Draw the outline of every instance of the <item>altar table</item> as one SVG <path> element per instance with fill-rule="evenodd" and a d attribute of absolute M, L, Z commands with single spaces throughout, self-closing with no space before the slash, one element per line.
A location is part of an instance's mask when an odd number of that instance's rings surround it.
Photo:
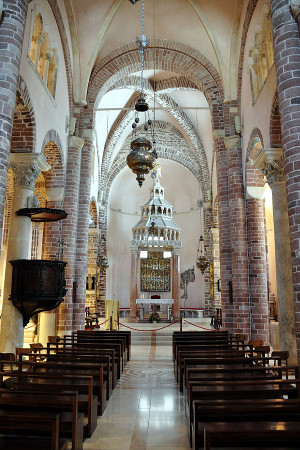
<path fill-rule="evenodd" d="M 167 318 L 169 321 L 170 317 L 169 305 L 173 305 L 174 303 L 174 299 L 136 299 L 136 304 L 141 304 L 141 319 L 143 319 L 143 305 L 146 304 L 167 305 Z"/>

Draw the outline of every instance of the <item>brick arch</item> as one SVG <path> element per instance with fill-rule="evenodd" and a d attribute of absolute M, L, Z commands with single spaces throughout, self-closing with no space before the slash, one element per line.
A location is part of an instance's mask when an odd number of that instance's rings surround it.
<path fill-rule="evenodd" d="M 185 77 L 193 82 L 197 88 L 203 91 L 212 110 L 212 119 L 215 129 L 222 129 L 224 126 L 223 113 L 223 103 L 224 95 L 221 77 L 211 62 L 196 50 L 184 44 L 163 40 L 157 40 L 151 39 L 145 54 L 145 70 L 150 69 L 154 67 L 154 52 L 156 61 L 156 68 L 160 70 L 165 70 L 177 73 L 181 76 Z M 89 83 L 87 99 L 91 117 L 94 106 L 110 88 L 114 84 L 120 79 L 129 74 L 140 70 L 140 55 L 135 41 L 116 49 L 97 63 L 92 72 Z"/>
<path fill-rule="evenodd" d="M 44 173 L 45 180 L 45 184 L 47 188 L 64 188 L 65 184 L 65 176 L 61 153 L 57 145 L 54 141 L 50 140 L 44 147 L 43 152 L 46 158 L 48 163 L 51 167 L 48 171 Z"/>
<path fill-rule="evenodd" d="M 246 154 L 246 182 L 247 186 L 252 186 L 261 187 L 265 185 L 264 176 L 259 170 L 254 168 L 253 164 L 257 157 L 261 149 L 264 146 L 262 133 L 258 128 L 254 128 L 252 131 L 250 136 Z"/>
<path fill-rule="evenodd" d="M 276 92 L 275 96 L 274 96 L 270 120 L 270 143 L 271 147 L 281 147 L 282 145 L 281 121 L 281 119 L 280 118 L 278 92 Z"/>
<path fill-rule="evenodd" d="M 12 134 L 11 145 L 11 149 L 29 149 L 30 152 L 34 152 L 36 144 L 36 124 L 34 111 L 28 90 L 23 79 L 19 76 L 17 91 L 17 100 L 14 114 Z"/>

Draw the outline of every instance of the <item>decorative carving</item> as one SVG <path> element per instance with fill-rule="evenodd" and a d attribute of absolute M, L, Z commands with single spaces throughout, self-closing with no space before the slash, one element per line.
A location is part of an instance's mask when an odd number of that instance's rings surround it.
<path fill-rule="evenodd" d="M 294 18 L 297 22 L 300 20 L 300 0 L 291 0 L 291 2 L 290 6 L 291 12 Z"/>
<path fill-rule="evenodd" d="M 36 196 L 29 196 L 27 199 L 27 208 L 38 208 L 40 205 L 40 203 L 38 199 L 39 195 L 39 194 L 34 195 Z"/>
<path fill-rule="evenodd" d="M 150 252 L 149 258 L 141 260 L 141 292 L 156 292 L 170 291 L 170 259 L 163 258 L 161 252 Z"/>
<path fill-rule="evenodd" d="M 234 136 L 229 136 L 224 138 L 224 143 L 226 150 L 230 150 L 230 149 L 238 146 L 240 138 L 238 135 L 232 135 Z"/>
<path fill-rule="evenodd" d="M 81 138 L 73 135 L 69 137 L 69 147 L 76 148 L 80 149 L 81 150 L 83 148 L 85 141 Z"/>
<path fill-rule="evenodd" d="M 19 163 L 11 162 L 9 168 L 13 170 L 14 178 L 14 184 L 21 187 L 28 188 L 34 191 L 35 187 L 36 180 L 41 173 L 41 169 L 39 165 L 36 161 L 32 161 L 21 165 Z"/>
<path fill-rule="evenodd" d="M 278 159 L 280 160 L 276 160 L 268 161 L 265 165 L 261 170 L 262 173 L 266 176 L 268 184 L 272 187 L 272 184 L 277 182 L 281 182 L 285 181 L 284 169 L 283 158 Z"/>

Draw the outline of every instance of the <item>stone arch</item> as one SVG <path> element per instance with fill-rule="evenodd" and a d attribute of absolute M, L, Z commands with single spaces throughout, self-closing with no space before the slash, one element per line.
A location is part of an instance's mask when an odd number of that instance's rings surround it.
<path fill-rule="evenodd" d="M 271 147 L 281 147 L 282 145 L 281 121 L 280 117 L 279 106 L 278 93 L 276 92 L 275 96 L 274 96 L 270 120 L 270 143 Z"/>
<path fill-rule="evenodd" d="M 20 76 L 19 78 L 16 96 L 16 102 L 13 123 L 11 146 L 11 150 L 20 149 L 26 149 L 31 153 L 35 151 L 36 141 L 36 124 L 34 112 L 29 93 L 24 81 Z"/>

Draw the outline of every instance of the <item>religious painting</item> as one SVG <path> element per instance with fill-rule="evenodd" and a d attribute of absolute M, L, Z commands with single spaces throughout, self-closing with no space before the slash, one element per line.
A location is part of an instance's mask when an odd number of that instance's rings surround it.
<path fill-rule="evenodd" d="M 170 291 L 170 259 L 163 258 L 163 252 L 149 252 L 149 258 L 141 259 L 141 292 L 166 292 Z"/>

